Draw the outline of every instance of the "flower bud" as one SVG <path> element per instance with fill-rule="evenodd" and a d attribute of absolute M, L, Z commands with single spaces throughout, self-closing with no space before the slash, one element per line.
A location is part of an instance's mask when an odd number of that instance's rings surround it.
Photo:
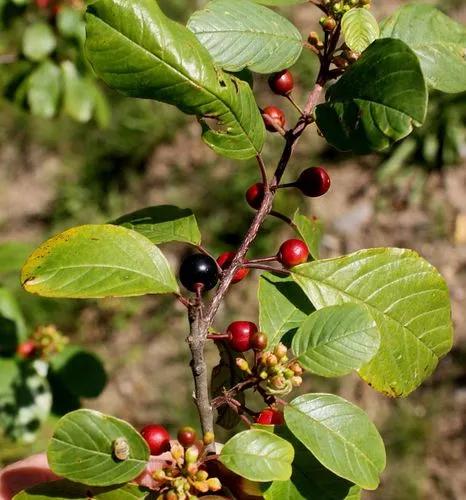
<path fill-rule="evenodd" d="M 207 480 L 207 483 L 210 491 L 218 491 L 222 489 L 222 485 L 219 479 L 215 477 Z"/>
<path fill-rule="evenodd" d="M 201 481 L 206 481 L 208 478 L 208 472 L 204 470 L 199 470 L 196 475 L 196 480 Z"/>
<path fill-rule="evenodd" d="M 249 373 L 251 373 L 251 371 L 248 362 L 243 358 L 236 358 L 236 364 L 238 368 L 242 371 Z"/>
<path fill-rule="evenodd" d="M 277 356 L 271 353 L 267 356 L 266 364 L 270 367 L 274 366 L 278 364 L 278 361 Z"/>
<path fill-rule="evenodd" d="M 337 24 L 335 19 L 331 17 L 322 17 L 319 21 L 324 31 L 329 32 L 333 31 L 336 27 Z"/>
<path fill-rule="evenodd" d="M 295 374 L 292 369 L 287 368 L 283 373 L 285 379 L 290 379 L 295 376 Z"/>
<path fill-rule="evenodd" d="M 268 377 L 268 373 L 266 371 L 262 371 L 259 373 L 259 377 L 263 380 L 266 380 Z"/>
<path fill-rule="evenodd" d="M 291 378 L 291 382 L 293 386 L 294 387 L 298 387 L 302 385 L 303 381 L 302 377 L 298 376 L 295 376 Z"/>
<path fill-rule="evenodd" d="M 152 476 L 155 481 L 162 482 L 166 480 L 166 473 L 162 470 L 160 469 L 153 472 Z"/>
<path fill-rule="evenodd" d="M 194 488 L 200 492 L 203 493 L 205 493 L 209 491 L 209 486 L 207 481 L 195 481 L 193 484 Z"/>
<path fill-rule="evenodd" d="M 189 463 L 188 465 L 187 463 L 186 469 L 189 475 L 194 476 L 196 475 L 199 469 L 196 463 Z"/>
<path fill-rule="evenodd" d="M 287 354 L 288 350 L 288 349 L 284 344 L 280 343 L 275 347 L 274 352 L 275 356 L 276 355 L 278 359 L 282 359 Z"/>
<path fill-rule="evenodd" d="M 196 446 L 192 446 L 187 449 L 186 448 L 185 456 L 185 460 L 187 464 L 192 464 L 197 462 L 199 457 L 199 450 Z"/>
<path fill-rule="evenodd" d="M 203 442 L 206 446 L 211 444 L 214 443 L 215 440 L 215 436 L 213 432 L 206 432 L 203 437 Z"/>
<path fill-rule="evenodd" d="M 299 363 L 297 362 L 293 362 L 289 367 L 294 373 L 297 376 L 301 376 L 303 373 L 303 369 Z"/>
<path fill-rule="evenodd" d="M 272 386 L 272 387 L 279 390 L 284 388 L 286 384 L 286 382 L 283 376 L 278 375 L 271 378 L 270 382 Z"/>

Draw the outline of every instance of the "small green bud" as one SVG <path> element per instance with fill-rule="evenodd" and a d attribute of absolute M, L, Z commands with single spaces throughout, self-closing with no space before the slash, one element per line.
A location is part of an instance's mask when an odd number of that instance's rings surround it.
<path fill-rule="evenodd" d="M 251 371 L 248 362 L 243 358 L 236 358 L 236 364 L 238 368 L 242 371 L 249 373 L 251 373 Z"/>
<path fill-rule="evenodd" d="M 187 464 L 192 464 L 197 462 L 199 457 L 199 450 L 196 446 L 192 446 L 187 449 L 186 448 L 185 456 L 185 460 Z"/>
<path fill-rule="evenodd" d="M 267 379 L 269 375 L 268 374 L 266 371 L 261 371 L 259 375 L 259 376 L 262 380 L 266 380 Z"/>
<path fill-rule="evenodd" d="M 200 481 L 204 481 L 208 479 L 208 472 L 204 470 L 199 470 L 196 475 L 196 480 Z"/>
<path fill-rule="evenodd" d="M 290 379 L 295 376 L 295 373 L 290 369 L 286 369 L 283 373 L 283 374 L 286 379 Z"/>

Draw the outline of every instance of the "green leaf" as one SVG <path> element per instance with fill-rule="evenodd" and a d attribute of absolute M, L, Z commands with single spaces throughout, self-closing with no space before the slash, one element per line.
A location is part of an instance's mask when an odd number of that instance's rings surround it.
<path fill-rule="evenodd" d="M 452 343 L 452 327 L 449 294 L 444 280 L 435 268 L 413 251 L 393 248 L 380 248 L 364 250 L 342 257 L 304 264 L 293 269 L 293 277 L 318 309 L 328 306 L 350 302 L 366 305 L 377 324 L 381 337 L 381 346 L 375 357 L 359 371 L 360 375 L 376 389 L 390 396 L 406 396 L 420 385 L 434 370 L 440 358 L 450 350 Z"/>
<path fill-rule="evenodd" d="M 64 101 L 63 106 L 65 113 L 75 120 L 81 123 L 85 123 L 89 122 L 93 114 L 95 102 L 95 90 L 89 80 L 79 74 L 75 65 L 70 61 L 66 61 L 61 64 L 64 83 Z"/>
<path fill-rule="evenodd" d="M 360 154 L 383 150 L 411 133 L 414 126 L 420 126 L 424 121 L 426 116 L 428 95 L 426 85 L 417 56 L 407 45 L 399 40 L 389 39 L 381 39 L 375 41 L 362 55 L 360 59 L 347 70 L 340 80 L 328 89 L 326 97 L 327 102 L 316 107 L 317 125 L 329 143 L 339 150 L 351 150 Z"/>
<path fill-rule="evenodd" d="M 379 476 L 384 469 L 386 461 L 384 444 L 375 426 L 361 409 L 338 396 L 330 394 L 306 394 L 295 399 L 285 407 L 285 417 L 286 423 L 291 432 L 306 446 L 322 465 L 337 475 L 350 481 L 366 489 L 375 490 L 379 483 Z"/>
<path fill-rule="evenodd" d="M 265 5 L 276 6 L 294 5 L 297 4 L 305 3 L 309 0 L 251 0 L 256 3 Z"/>
<path fill-rule="evenodd" d="M 200 117 L 203 128 L 203 140 L 217 153 L 236 159 L 246 159 L 259 154 L 265 139 L 265 128 L 251 89 L 247 83 L 220 70 L 213 62 L 208 52 L 200 43 L 192 32 L 164 15 L 155 0 L 134 0 L 130 2 L 116 2 L 112 0 L 99 0 L 88 7 L 87 19 L 87 54 L 97 74 L 109 85 L 129 96 L 154 99 L 174 105 L 186 113 Z"/>
<path fill-rule="evenodd" d="M 60 480 L 38 485 L 28 489 L 14 496 L 12 500 L 46 500 L 50 499 L 61 500 L 88 500 L 92 497 L 92 500 L 141 500 L 148 497 L 148 491 L 139 486 L 128 484 L 124 486 L 113 486 L 105 488 L 96 488 L 64 480 Z"/>
<path fill-rule="evenodd" d="M 419 58 L 423 72 L 429 86 L 440 91 L 451 93 L 458 93 L 466 90 L 466 30 L 464 26 L 456 22 L 431 5 L 416 5 L 406 5 L 397 10 L 393 15 L 384 20 L 381 26 L 381 36 L 400 39 L 410 46 Z"/>
<path fill-rule="evenodd" d="M 292 445 L 283 439 L 267 431 L 254 429 L 242 432 L 234 436 L 226 443 L 221 452 L 219 459 L 228 469 L 245 478 L 257 482 L 264 482 L 276 480 L 288 480 L 292 473 L 291 464 L 294 457 L 294 453 Z"/>
<path fill-rule="evenodd" d="M 121 217 L 111 223 L 113 224 L 120 225 L 139 232 L 155 244 L 170 242 L 175 241 L 189 243 L 196 245 L 201 244 L 201 236 L 196 219 L 192 211 L 188 209 L 183 209 L 170 205 L 162 205 L 145 208 Z"/>
<path fill-rule="evenodd" d="M 28 87 L 27 96 L 29 107 L 33 115 L 48 119 L 55 116 L 60 98 L 62 89 L 61 71 L 55 64 L 50 61 L 46 60 L 32 73 L 28 79 Z"/>
<path fill-rule="evenodd" d="M 286 481 L 275 481 L 268 485 L 264 485 L 264 496 L 265 500 L 304 500 L 317 498 L 320 500 L 358 500 L 360 497 L 361 488 L 344 479 L 339 477 L 324 467 L 300 441 L 296 439 L 292 433 L 284 426 L 275 427 L 275 431 L 282 437 L 291 443 L 295 451 L 295 457 L 292 466 L 293 472 L 291 478 Z"/>
<path fill-rule="evenodd" d="M 247 67 L 254 72 L 267 74 L 288 68 L 294 64 L 300 56 L 303 46 L 301 35 L 295 26 L 286 19 L 268 8 L 260 6 L 248 0 L 211 0 L 203 10 L 195 12 L 188 21 L 188 27 L 208 50 L 215 62 L 228 71 L 239 71 Z"/>
<path fill-rule="evenodd" d="M 106 373 L 100 359 L 95 355 L 76 346 L 67 346 L 64 350 L 53 357 L 50 362 L 50 368 L 53 373 L 60 381 L 65 388 L 73 395 L 77 397 L 94 398 L 100 395 L 106 385 L 107 379 Z"/>
<path fill-rule="evenodd" d="M 378 23 L 370 11 L 364 8 L 354 8 L 345 13 L 341 22 L 342 32 L 347 46 L 352 50 L 358 52 L 362 52 L 374 41 L 379 37 L 380 31 Z"/>
<path fill-rule="evenodd" d="M 323 234 L 323 225 L 320 219 L 313 217 L 310 218 L 300 213 L 299 208 L 295 213 L 292 221 L 295 225 L 298 232 L 308 247 L 311 256 L 315 259 L 319 259 L 320 255 L 320 247 Z"/>
<path fill-rule="evenodd" d="M 272 349 L 284 338 L 289 341 L 289 337 L 292 337 L 304 320 L 315 310 L 312 304 L 299 287 L 294 283 L 292 278 L 269 273 L 264 273 L 260 276 L 258 293 L 259 307 L 259 329 L 268 335 L 268 349 Z"/>
<path fill-rule="evenodd" d="M 178 286 L 165 257 L 148 239 L 136 232 L 119 226 L 109 225 L 87 225 L 70 229 L 45 242 L 30 256 L 23 268 L 21 280 L 26 291 L 47 297 L 66 298 L 91 298 L 141 296 L 139 295 L 178 292 Z"/>
<path fill-rule="evenodd" d="M 149 460 L 149 450 L 148 446 L 140 434 L 129 424 L 121 420 L 90 410 L 78 410 L 64 416 L 58 423 L 47 451 L 48 462 L 52 471 L 60 477 L 92 486 L 108 486 L 132 481 L 142 473 Z M 113 442 L 119 438 L 126 439 L 129 446 L 129 458 L 125 460 L 117 460 L 113 454 Z"/>
<path fill-rule="evenodd" d="M 357 370 L 372 359 L 380 347 L 380 336 L 375 321 L 363 305 L 349 303 L 340 305 L 326 307 L 310 315 L 302 324 L 293 338 L 292 348 L 294 353 L 303 367 L 312 372 L 325 377 L 335 377 L 348 374 L 353 370 Z"/>
<path fill-rule="evenodd" d="M 41 22 L 37 22 L 27 27 L 24 33 L 23 38 L 22 49 L 25 56 L 32 61 L 40 61 L 44 59 L 54 51 L 56 47 L 56 39 L 52 29 L 48 24 Z"/>
<path fill-rule="evenodd" d="M 20 270 L 23 264 L 33 249 L 32 244 L 13 241 L 7 241 L 7 242 L 0 244 L 0 273 L 16 272 Z"/>

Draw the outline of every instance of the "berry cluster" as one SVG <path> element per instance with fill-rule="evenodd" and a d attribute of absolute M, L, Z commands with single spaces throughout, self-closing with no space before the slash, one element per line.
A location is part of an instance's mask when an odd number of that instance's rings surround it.
<path fill-rule="evenodd" d="M 170 452 L 171 458 L 166 460 L 167 465 L 163 468 L 155 471 L 152 475 L 158 486 L 159 495 L 157 500 L 194 500 L 201 494 L 220 491 L 223 487 L 218 477 L 210 477 L 205 464 L 206 452 L 205 446 L 214 442 L 214 436 L 205 435 L 203 441 L 198 440 L 196 432 L 192 427 L 184 427 L 179 430 L 176 441 L 170 441 L 170 435 L 164 427 L 158 424 L 151 424 L 142 429 L 141 434 L 149 445 L 151 454 L 156 455 L 166 452 Z"/>
<path fill-rule="evenodd" d="M 245 358 L 237 358 L 236 362 L 238 367 L 243 371 L 253 376 L 257 376 L 261 381 L 261 383 L 267 394 L 274 395 L 285 395 L 290 393 L 294 387 L 299 387 L 303 382 L 302 378 L 303 370 L 299 362 L 294 360 L 290 361 L 287 356 L 288 348 L 281 343 L 276 346 L 272 352 L 264 352 L 257 357 L 252 370 Z"/>
<path fill-rule="evenodd" d="M 69 339 L 56 329 L 55 325 L 39 326 L 29 339 L 19 344 L 17 348 L 17 355 L 23 359 L 34 359 L 38 358 L 47 359 L 63 350 L 65 346 L 69 343 Z"/>

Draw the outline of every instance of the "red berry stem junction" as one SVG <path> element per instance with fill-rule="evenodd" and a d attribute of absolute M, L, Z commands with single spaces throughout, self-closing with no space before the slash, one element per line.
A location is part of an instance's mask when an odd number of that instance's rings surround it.
<path fill-rule="evenodd" d="M 261 154 L 256 157 L 262 181 L 255 186 L 248 199 L 249 204 L 257 210 L 252 222 L 241 243 L 219 277 L 219 284 L 209 304 L 204 304 L 202 299 L 189 305 L 189 314 L 190 332 L 187 340 L 192 354 L 191 366 L 195 385 L 195 401 L 199 414 L 203 434 L 214 432 L 213 409 L 224 404 L 237 407 L 232 401 L 237 393 L 249 388 L 256 387 L 258 392 L 263 396 L 265 401 L 273 403 L 274 399 L 259 385 L 256 377 L 249 378 L 220 397 L 210 401 L 208 372 L 204 354 L 204 348 L 209 336 L 215 317 L 224 298 L 240 269 L 251 267 L 287 273 L 288 271 L 257 263 L 246 263 L 246 255 L 266 218 L 271 214 L 274 197 L 298 141 L 305 130 L 313 121 L 313 112 L 321 97 L 324 86 L 331 78 L 330 67 L 340 33 L 340 25 L 338 20 L 336 28 L 325 36 L 324 48 L 320 57 L 320 70 L 314 87 L 310 93 L 301 115 L 294 126 L 285 132 L 280 123 L 275 128 L 276 120 L 266 120 L 272 128 L 283 133 L 285 143 L 283 151 L 270 181 L 268 180 L 267 169 Z M 278 385 L 282 382 L 281 378 L 269 382 Z M 213 445 L 208 445 L 208 450 L 214 452 Z M 287 379 L 284 383 L 288 386 L 291 379 Z M 267 108 L 262 111 L 266 114 Z M 294 380 L 296 384 L 300 381 Z"/>

